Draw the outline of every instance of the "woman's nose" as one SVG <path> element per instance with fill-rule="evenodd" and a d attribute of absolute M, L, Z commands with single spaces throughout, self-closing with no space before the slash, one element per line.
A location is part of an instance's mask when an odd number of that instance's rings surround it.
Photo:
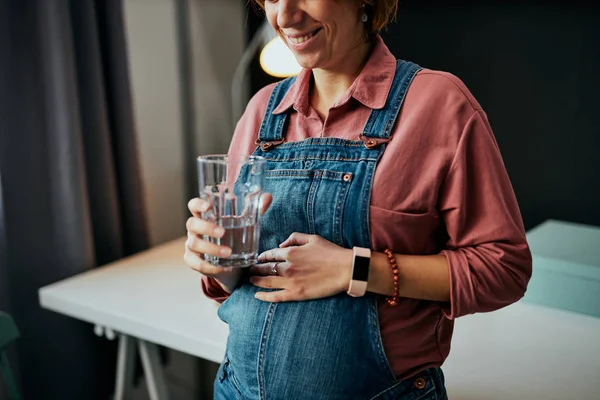
<path fill-rule="evenodd" d="M 302 13 L 303 12 L 299 6 L 299 0 L 278 0 L 278 7 L 277 23 L 280 28 L 285 28 L 290 27 L 302 21 Z"/>

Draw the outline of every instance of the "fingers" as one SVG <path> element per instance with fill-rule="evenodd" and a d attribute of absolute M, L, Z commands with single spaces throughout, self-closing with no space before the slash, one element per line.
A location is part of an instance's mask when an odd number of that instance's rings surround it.
<path fill-rule="evenodd" d="M 195 234 L 188 231 L 188 239 L 186 243 L 186 247 L 190 250 L 196 253 L 200 253 L 207 254 L 212 256 L 225 257 L 229 257 L 231 254 L 231 248 L 226 246 L 221 246 L 215 243 L 211 243 L 200 238 Z"/>
<path fill-rule="evenodd" d="M 272 202 L 272 195 L 268 193 L 266 193 L 261 196 L 260 201 L 260 208 L 261 206 L 260 214 L 262 215 L 267 211 L 270 206 Z"/>
<path fill-rule="evenodd" d="M 210 203 L 206 201 L 199 198 L 194 198 L 188 202 L 188 208 L 191 214 L 196 217 L 199 218 L 201 217 L 201 213 L 209 210 L 211 205 L 210 204 Z"/>
<path fill-rule="evenodd" d="M 258 264 L 250 268 L 250 272 L 253 276 L 250 277 L 250 283 L 258 287 L 272 289 L 272 288 L 279 289 L 283 289 L 287 287 L 287 285 L 291 283 L 286 276 L 286 272 L 289 265 L 288 263 L 280 262 L 270 262 L 272 263 Z"/>
<path fill-rule="evenodd" d="M 214 223 L 201 218 L 201 214 L 210 208 L 210 204 L 199 198 L 194 198 L 187 204 L 190 211 L 194 216 L 187 219 L 186 228 L 188 232 L 188 239 L 186 243 L 186 249 L 188 249 L 193 253 L 207 254 L 211 256 L 228 257 L 231 255 L 231 248 L 213 243 L 203 239 L 207 236 L 212 238 L 219 239 L 225 234 L 225 229 L 219 226 Z M 197 261 L 192 254 L 187 256 L 185 260 L 192 268 L 199 268 L 198 260 L 205 262 L 199 257 Z"/>
<path fill-rule="evenodd" d="M 190 217 L 185 224 L 188 231 L 188 236 L 187 247 L 195 252 L 208 254 L 213 256 L 228 257 L 231 253 L 231 248 L 225 246 L 221 246 L 199 238 L 205 235 L 217 239 L 222 237 L 225 232 L 223 228 L 211 222 L 195 217 Z"/>
<path fill-rule="evenodd" d="M 186 250 L 183 258 L 185 263 L 192 269 L 207 276 L 212 276 L 222 274 L 227 268 L 213 266 L 213 265 L 205 261 L 201 255 L 191 250 L 186 247 Z"/>
<path fill-rule="evenodd" d="M 198 217 L 189 217 L 186 223 L 186 227 L 187 231 L 197 235 L 206 235 L 210 236 L 214 238 L 221 238 L 224 233 L 224 228 L 219 226 L 216 224 Z"/>
<path fill-rule="evenodd" d="M 191 268 L 195 270 L 199 269 L 201 265 L 201 258 L 199 254 L 194 252 L 187 248 L 187 245 L 184 253 L 184 257 L 183 258 L 185 263 Z"/>
<path fill-rule="evenodd" d="M 290 249 L 277 248 L 266 251 L 262 253 L 258 256 L 258 262 L 261 263 L 280 261 L 286 260 Z"/>
<path fill-rule="evenodd" d="M 283 289 L 285 290 L 281 290 L 269 292 L 258 292 L 255 294 L 255 298 L 262 301 L 274 303 L 305 300 L 300 294 L 294 292 L 287 289 Z"/>
<path fill-rule="evenodd" d="M 286 284 L 286 280 L 284 277 L 276 276 L 254 276 L 250 278 L 250 283 L 258 287 L 269 289 L 284 289 Z"/>
<path fill-rule="evenodd" d="M 249 269 L 251 275 L 265 276 L 276 275 L 272 272 L 274 267 L 277 272 L 277 275 L 283 275 L 287 265 L 283 262 L 279 261 L 274 261 L 276 262 L 271 262 L 259 264 L 256 264 Z"/>
<path fill-rule="evenodd" d="M 294 232 L 282 243 L 281 243 L 279 247 L 282 248 L 293 246 L 301 246 L 306 244 L 315 236 L 303 233 Z"/>
<path fill-rule="evenodd" d="M 264 263 L 262 264 L 257 264 L 251 267 L 250 266 L 249 272 L 251 275 L 255 275 L 264 276 L 273 275 L 272 270 L 276 263 Z"/>
<path fill-rule="evenodd" d="M 200 218 L 202 212 L 206 212 L 211 208 L 211 204 L 208 202 L 199 198 L 194 198 L 188 202 L 188 208 L 191 214 L 196 217 Z M 272 195 L 268 193 L 263 193 L 260 198 L 260 215 L 264 214 L 268 209 L 272 203 Z"/>

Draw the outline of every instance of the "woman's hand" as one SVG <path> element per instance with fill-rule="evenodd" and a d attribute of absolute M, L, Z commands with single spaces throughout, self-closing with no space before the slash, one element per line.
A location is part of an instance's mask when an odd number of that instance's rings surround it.
<path fill-rule="evenodd" d="M 294 233 L 281 244 L 279 248 L 266 251 L 257 257 L 260 263 L 251 268 L 250 272 L 256 276 L 251 277 L 250 282 L 261 288 L 282 289 L 277 291 L 269 292 L 258 292 L 255 297 L 260 300 L 271 302 L 300 301 L 328 297 L 347 290 L 350 281 L 353 255 L 352 250 L 343 248 L 319 236 L 299 233 Z M 277 275 L 272 274 L 276 271 Z"/>
<path fill-rule="evenodd" d="M 231 255 L 231 248 L 226 246 L 221 246 L 203 239 L 205 235 L 214 238 L 219 238 L 223 236 L 224 232 L 223 228 L 213 223 L 202 218 L 202 213 L 207 211 L 210 207 L 209 203 L 199 198 L 194 198 L 188 204 L 188 208 L 192 215 L 187 221 L 186 226 L 188 239 L 185 247 L 184 260 L 187 265 L 194 270 L 206 276 L 215 278 L 227 292 L 231 292 L 237 283 L 241 274 L 241 269 L 215 266 L 204 260 L 204 255 L 223 257 L 227 257 Z M 261 210 L 261 214 L 267 210 L 272 200 L 271 194 L 264 194 L 261 199 L 262 205 Z"/>

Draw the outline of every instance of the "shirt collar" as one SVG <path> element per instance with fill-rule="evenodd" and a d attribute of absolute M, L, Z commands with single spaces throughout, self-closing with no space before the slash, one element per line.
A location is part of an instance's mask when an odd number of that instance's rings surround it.
<path fill-rule="evenodd" d="M 389 50 L 380 36 L 376 36 L 373 50 L 361 72 L 347 91 L 332 107 L 338 107 L 348 102 L 351 97 L 368 107 L 372 109 L 380 109 L 384 107 L 396 71 L 396 58 Z M 312 71 L 304 68 L 299 74 L 278 106 L 274 109 L 273 114 L 280 114 L 292 107 L 302 115 L 307 116 L 310 110 L 309 91 L 312 78 Z"/>

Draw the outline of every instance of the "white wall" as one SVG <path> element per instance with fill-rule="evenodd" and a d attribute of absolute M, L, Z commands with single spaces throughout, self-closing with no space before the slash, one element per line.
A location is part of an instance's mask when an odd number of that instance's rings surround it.
<path fill-rule="evenodd" d="M 246 13 L 243 0 L 191 0 L 192 4 L 190 17 L 193 43 L 194 81 L 197 137 L 196 144 L 196 152 L 200 154 L 219 153 L 226 152 L 233 133 L 234 125 L 231 119 L 231 82 L 236 65 L 243 53 L 245 42 L 245 19 Z"/>
<path fill-rule="evenodd" d="M 151 244 L 155 245 L 180 236 L 185 233 L 183 226 L 186 216 L 182 204 L 186 203 L 184 197 L 183 148 L 179 83 L 174 6 L 172 0 L 125 0 L 124 6 L 134 107 L 141 157 L 142 168 Z"/>
<path fill-rule="evenodd" d="M 179 81 L 179 71 L 174 0 L 124 0 L 135 115 L 140 147 L 142 167 L 151 243 L 158 244 L 184 234 L 183 225 L 187 217 L 184 175 L 184 159 Z M 192 41 L 193 77 L 192 85 L 195 93 L 196 155 L 226 151 L 233 132 L 230 95 L 231 79 L 236 65 L 243 51 L 245 30 L 245 2 L 240 0 L 190 0 L 190 18 Z"/>
<path fill-rule="evenodd" d="M 175 9 L 175 0 L 124 0 L 124 6 L 134 107 L 141 157 L 144 191 L 149 224 L 151 245 L 156 245 L 185 234 L 184 224 L 188 214 L 186 206 L 188 200 L 185 194 L 183 137 Z M 189 0 L 193 67 L 193 86 L 195 94 L 196 155 L 226 151 L 232 134 L 230 84 L 235 66 L 243 51 L 244 40 L 245 0 Z M 207 398 L 216 369 L 214 364 L 199 362 L 193 357 L 172 350 L 167 376 L 171 397 L 179 400 Z M 135 394 L 138 399 L 148 398 L 144 386 Z"/>

